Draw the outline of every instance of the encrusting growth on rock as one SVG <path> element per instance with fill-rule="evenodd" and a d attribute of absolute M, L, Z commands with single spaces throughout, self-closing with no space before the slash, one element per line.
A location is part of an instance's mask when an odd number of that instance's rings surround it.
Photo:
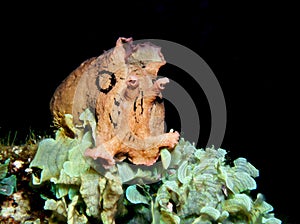
<path fill-rule="evenodd" d="M 94 148 L 90 148 L 85 151 L 85 156 L 91 157 L 95 160 L 99 158 L 104 159 L 105 166 L 109 167 L 115 164 L 115 160 L 121 161 L 127 158 L 134 164 L 147 165 L 151 165 L 155 163 L 159 157 L 161 148 L 167 148 L 172 150 L 178 142 L 180 133 L 171 131 L 167 133 L 164 132 L 164 118 L 165 110 L 162 95 L 162 91 L 170 80 L 167 78 L 161 78 L 157 79 L 157 74 L 160 67 L 166 63 L 161 51 L 160 47 L 148 42 L 144 43 L 134 44 L 132 38 L 121 38 L 117 40 L 115 47 L 99 56 L 85 61 L 68 76 L 56 90 L 50 102 L 50 109 L 54 118 L 54 122 L 60 126 L 67 128 L 63 115 L 68 114 L 72 114 L 74 125 L 80 125 L 79 115 L 87 108 L 94 112 L 97 119 L 97 124 L 96 143 Z M 65 132 L 72 138 L 75 134 L 70 129 Z"/>

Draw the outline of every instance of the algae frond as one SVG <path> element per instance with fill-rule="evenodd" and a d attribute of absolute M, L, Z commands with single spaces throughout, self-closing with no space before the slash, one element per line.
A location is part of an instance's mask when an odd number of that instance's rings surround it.
<path fill-rule="evenodd" d="M 45 201 L 44 209 L 52 211 L 52 222 L 62 220 L 68 223 L 91 223 L 95 222 L 108 223 L 269 223 L 282 223 L 274 215 L 272 206 L 265 201 L 262 194 L 258 193 L 256 198 L 252 198 L 251 191 L 257 189 L 255 178 L 259 176 L 259 171 L 245 158 L 237 158 L 230 166 L 226 160 L 226 150 L 213 148 L 198 149 L 192 144 L 182 138 L 179 143 L 172 152 L 162 149 L 161 154 L 161 160 L 151 167 L 136 166 L 122 161 L 109 169 L 104 169 L 99 161 L 84 157 L 83 153 L 86 148 L 91 147 L 94 143 L 95 130 L 94 126 L 95 122 L 92 114 L 88 109 L 82 115 L 83 127 L 71 127 L 76 133 L 76 138 L 67 137 L 62 130 L 57 130 L 55 139 L 51 138 L 45 139 L 40 142 L 38 150 L 30 165 L 31 169 L 41 169 L 39 175 L 32 173 L 33 185 L 39 186 L 47 184 L 52 186 L 52 194 L 41 192 Z"/>

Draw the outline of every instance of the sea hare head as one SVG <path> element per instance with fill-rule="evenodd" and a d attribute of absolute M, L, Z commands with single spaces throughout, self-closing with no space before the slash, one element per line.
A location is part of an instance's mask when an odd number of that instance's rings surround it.
<path fill-rule="evenodd" d="M 71 114 L 73 117 L 74 124 L 80 124 L 82 123 L 78 116 L 87 108 L 90 108 L 92 112 L 96 110 L 96 101 L 103 88 L 108 91 L 111 90 L 111 95 L 121 91 L 116 89 L 132 75 L 141 76 L 150 76 L 157 77 L 157 73 L 160 67 L 166 63 L 166 62 L 161 52 L 161 48 L 149 42 L 135 44 L 132 38 L 128 38 L 120 37 L 116 42 L 116 46 L 97 57 L 94 57 L 85 61 L 72 72 L 65 79 L 56 89 L 50 102 L 50 110 L 57 125 L 65 127 L 62 117 L 66 114 Z M 99 79 L 104 85 L 99 87 Z M 114 83 L 111 81 L 117 81 Z"/>

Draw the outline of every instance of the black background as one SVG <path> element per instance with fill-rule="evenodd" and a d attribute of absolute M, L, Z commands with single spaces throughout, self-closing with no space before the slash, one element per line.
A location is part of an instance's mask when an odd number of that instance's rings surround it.
<path fill-rule="evenodd" d="M 260 170 L 260 175 L 256 180 L 258 185 L 257 192 L 263 193 L 267 200 L 274 208 L 275 215 L 286 223 L 295 222 L 298 192 L 297 179 L 299 169 L 296 164 L 298 146 L 296 135 L 298 131 L 296 112 L 297 101 L 296 96 L 297 92 L 296 71 L 292 70 L 295 47 L 295 18 L 290 6 L 280 3 L 263 3 L 251 1 L 232 1 L 214 2 L 206 0 L 173 2 L 173 1 L 130 2 L 93 3 L 43 4 L 14 3 L 1 6 L 1 35 L 0 128 L 1 138 L 10 132 L 18 131 L 18 140 L 25 139 L 30 129 L 42 134 L 46 132 L 52 134 L 49 102 L 54 91 L 64 78 L 85 60 L 91 57 L 98 56 L 114 46 L 118 37 L 131 37 L 135 40 L 142 39 L 162 39 L 176 42 L 189 48 L 201 56 L 210 67 L 219 81 L 225 97 L 227 110 L 227 126 L 222 148 L 226 149 L 230 158 L 244 157 Z M 203 130 L 198 147 L 202 147 L 209 134 L 209 108 L 203 93 L 186 78 L 181 78 L 182 85 L 191 84 L 185 87 L 196 100 L 197 106 L 201 109 L 199 115 Z M 182 71 L 167 66 L 160 71 L 162 75 L 172 74 L 175 80 L 177 74 L 182 76 Z M 168 122 L 173 122 L 168 114 L 173 114 L 167 111 Z"/>

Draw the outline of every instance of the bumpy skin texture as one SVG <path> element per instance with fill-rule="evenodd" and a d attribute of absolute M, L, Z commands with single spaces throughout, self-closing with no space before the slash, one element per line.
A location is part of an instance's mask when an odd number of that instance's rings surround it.
<path fill-rule="evenodd" d="M 164 117 L 165 111 L 161 93 L 165 85 L 170 81 L 166 78 L 157 79 L 157 73 L 160 67 L 166 63 L 162 54 L 160 48 L 148 42 L 134 45 L 131 38 L 119 38 L 116 43 L 116 47 L 104 53 L 96 58 L 89 59 L 83 63 L 68 76 L 56 90 L 50 102 L 50 109 L 54 117 L 54 121 L 57 125 L 65 127 L 63 116 L 65 114 L 73 114 L 75 124 L 80 124 L 79 116 L 87 107 L 96 113 L 97 121 L 97 136 L 95 148 L 86 149 L 85 155 L 96 159 L 100 158 L 105 166 L 108 167 L 115 164 L 115 160 L 121 161 L 127 158 L 134 164 L 151 165 L 158 160 L 160 148 L 166 148 L 173 149 L 178 142 L 179 136 L 179 132 L 174 132 L 164 133 Z M 68 130 L 69 136 L 73 136 L 72 130 Z"/>

